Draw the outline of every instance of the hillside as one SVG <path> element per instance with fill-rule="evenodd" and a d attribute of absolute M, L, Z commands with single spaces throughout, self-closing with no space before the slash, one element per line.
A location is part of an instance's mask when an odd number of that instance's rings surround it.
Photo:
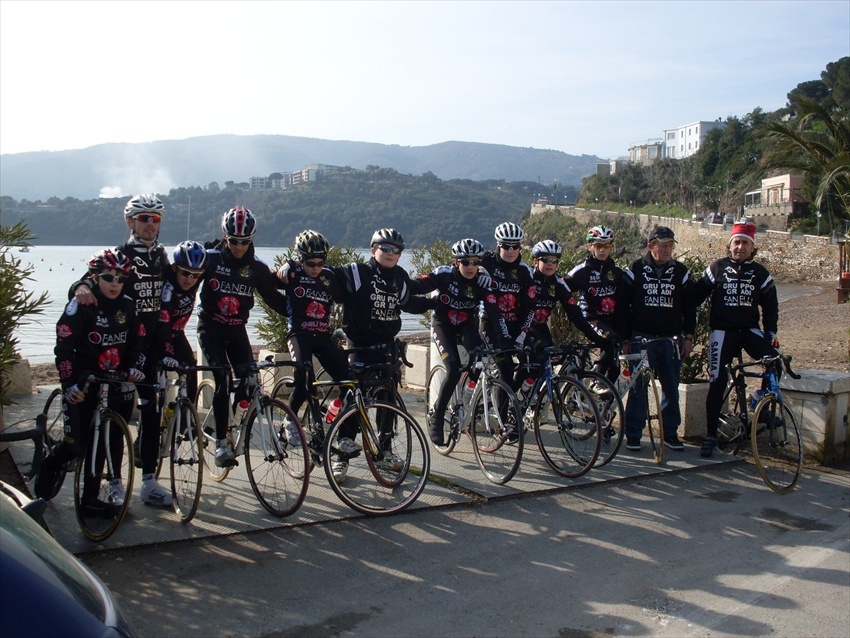
<path fill-rule="evenodd" d="M 444 180 L 452 179 L 524 181 L 579 186 L 582 178 L 595 172 L 597 158 L 588 155 L 576 156 L 557 151 L 453 141 L 422 147 L 409 147 L 350 141 L 337 141 L 278 135 L 217 135 L 184 139 L 131 144 L 105 144 L 77 150 L 7 154 L 0 156 L 0 194 L 20 200 L 45 200 L 51 197 L 93 199 L 104 193 L 120 195 L 154 191 L 163 193 L 175 187 L 247 181 L 253 176 L 266 176 L 274 172 L 293 172 L 315 163 L 363 169 L 373 165 L 390 168 L 406 174 L 419 175 L 429 172 Z"/>

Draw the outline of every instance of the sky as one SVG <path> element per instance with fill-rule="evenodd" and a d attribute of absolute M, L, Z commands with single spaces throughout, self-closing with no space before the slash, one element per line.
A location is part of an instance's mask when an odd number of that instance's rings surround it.
<path fill-rule="evenodd" d="M 819 79 L 827 64 L 850 54 L 850 2 L 846 0 L 763 1 L 491 2 L 432 1 L 416 2 L 129 1 L 107 2 L 0 0 L 0 153 L 74 149 L 112 142 L 145 142 L 221 134 L 275 134 L 413 146 L 462 141 L 548 149 L 607 158 L 627 154 L 630 145 L 661 136 L 662 129 L 786 106 L 788 92 L 801 82 Z"/>

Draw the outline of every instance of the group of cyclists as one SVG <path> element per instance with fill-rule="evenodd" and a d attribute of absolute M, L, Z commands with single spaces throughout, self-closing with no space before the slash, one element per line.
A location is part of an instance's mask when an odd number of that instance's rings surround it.
<path fill-rule="evenodd" d="M 133 384 L 137 384 L 139 419 L 138 453 L 142 470 L 141 501 L 152 506 L 171 507 L 172 493 L 156 482 L 161 404 L 154 383 L 160 366 L 195 365 L 195 356 L 183 330 L 198 300 L 198 343 L 209 366 L 218 366 L 213 407 L 217 443 L 215 465 L 229 468 L 236 460 L 227 436 L 231 396 L 225 365 L 236 371 L 254 361 L 246 326 L 256 292 L 272 310 L 288 317 L 287 346 L 296 371 L 290 404 L 296 415 L 307 399 L 305 367 L 315 356 L 333 380 L 347 379 L 351 362 L 379 363 L 397 355 L 393 350 L 401 325 L 401 311 L 418 314 L 431 310 L 433 342 L 448 374 L 428 415 L 428 433 L 434 445 L 442 445 L 445 410 L 463 370 L 458 345 L 470 350 L 483 343 L 500 350 L 515 348 L 541 352 L 554 341 L 548 323 L 554 307 L 560 302 L 568 319 L 594 344 L 601 346 L 600 368 L 614 381 L 620 373 L 615 347 L 635 336 L 623 330 L 616 311 L 625 271 L 611 258 L 615 232 L 601 225 L 586 232 L 588 258 L 563 276 L 557 274 L 563 248 L 553 240 L 542 240 L 531 247 L 531 267 L 521 260 L 525 234 L 518 224 L 508 221 L 495 227 L 495 247 L 489 251 L 477 238 L 462 238 L 451 246 L 451 263 L 414 277 L 398 265 L 406 241 L 396 229 L 382 228 L 372 234 L 368 262 L 328 267 L 329 242 L 321 233 L 306 229 L 295 237 L 293 256 L 276 272 L 256 256 L 253 242 L 258 222 L 251 211 L 240 205 L 225 212 L 221 221 L 222 237 L 205 245 L 194 241 L 180 242 L 170 257 L 158 238 L 166 208 L 156 195 L 142 194 L 129 199 L 123 213 L 131 236 L 122 246 L 97 252 L 88 262 L 88 274 L 70 287 L 69 300 L 57 324 L 56 362 L 63 390 L 64 440 L 43 462 L 34 487 L 37 496 L 50 499 L 64 464 L 81 453 L 97 398 L 81 391 L 82 378 L 97 371 L 126 370 L 128 383 L 114 389 L 113 408 L 128 419 L 133 411 Z M 730 255 L 710 265 L 687 299 L 690 305 L 711 297 L 712 384 L 707 408 L 709 432 L 701 453 L 712 454 L 725 364 L 741 346 L 755 356 L 770 353 L 776 345 L 776 289 L 766 269 L 752 262 L 755 251 L 755 227 L 736 223 L 730 238 Z M 121 479 L 116 478 L 103 501 L 92 484 L 81 501 L 91 514 L 110 518 L 127 497 Z M 343 482 L 349 465 L 341 459 L 360 450 L 355 431 L 341 433 L 334 446 L 345 453 L 331 464 L 334 477 Z M 501 376 L 516 390 L 527 375 L 510 355 L 498 359 Z M 353 351 L 347 355 L 334 343 L 331 319 L 334 304 L 343 304 L 342 328 Z M 395 462 L 390 429 L 380 435 L 386 461 Z M 234 390 L 234 405 L 250 395 L 246 380 Z M 290 443 L 301 446 L 297 426 L 286 422 Z M 763 309 L 766 337 L 759 329 L 759 308 Z M 198 382 L 190 375 L 190 395 Z"/>

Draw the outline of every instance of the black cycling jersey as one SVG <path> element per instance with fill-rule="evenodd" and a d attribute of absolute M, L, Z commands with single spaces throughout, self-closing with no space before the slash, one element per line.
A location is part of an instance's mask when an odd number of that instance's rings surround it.
<path fill-rule="evenodd" d="M 188 343 L 185 333 L 185 328 L 194 309 L 198 290 L 198 281 L 188 290 L 184 291 L 177 282 L 176 274 L 169 268 L 166 274 L 161 296 L 159 318 L 156 334 L 152 341 L 156 349 L 154 355 L 158 361 L 165 357 L 173 357 L 185 365 L 194 365 L 194 357 L 186 359 L 185 354 Z"/>
<path fill-rule="evenodd" d="M 547 345 L 551 345 L 552 341 L 548 326 L 548 321 L 556 303 L 560 302 L 569 320 L 586 336 L 594 343 L 605 343 L 604 339 L 597 333 L 584 317 L 573 299 L 572 292 L 563 278 L 555 274 L 547 276 L 537 269 L 533 271 L 533 280 L 537 290 L 535 296 L 537 305 L 533 316 L 532 329 L 547 340 Z"/>
<path fill-rule="evenodd" d="M 571 269 L 565 278 L 568 287 L 573 291 L 579 293 L 581 311 L 588 320 L 602 320 L 612 324 L 616 301 L 616 292 L 624 271 L 610 257 L 602 262 L 591 255 L 585 261 Z"/>
<path fill-rule="evenodd" d="M 482 260 L 482 265 L 490 274 L 494 283 L 494 292 L 496 296 L 496 303 L 512 338 L 517 338 L 520 332 L 526 332 L 531 326 L 536 305 L 536 288 L 533 282 L 531 269 L 520 260 L 510 263 L 505 261 L 494 252 L 486 252 Z"/>
<path fill-rule="evenodd" d="M 329 335 L 331 314 L 333 309 L 333 302 L 341 296 L 337 271 L 325 266 L 316 277 L 311 277 L 300 263 L 290 261 L 284 271 L 289 282 L 281 285 L 286 294 L 288 320 L 288 337 L 303 335 Z"/>

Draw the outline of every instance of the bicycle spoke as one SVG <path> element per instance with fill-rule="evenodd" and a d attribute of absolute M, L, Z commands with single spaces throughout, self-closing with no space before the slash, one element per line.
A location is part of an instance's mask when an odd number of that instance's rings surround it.
<path fill-rule="evenodd" d="M 483 381 L 481 391 L 476 393 L 472 406 L 473 416 L 471 431 L 474 452 L 479 466 L 487 479 L 496 484 L 506 484 L 517 472 L 521 461 L 524 443 L 523 436 L 524 427 L 518 400 L 507 384 L 498 378 Z"/>
<path fill-rule="evenodd" d="M 187 400 L 179 402 L 179 409 L 176 415 L 170 443 L 170 459 L 171 485 L 174 507 L 180 518 L 182 523 L 187 523 L 194 517 L 199 503 L 203 478 L 203 466 L 204 442 L 196 412 L 191 404 Z"/>
<path fill-rule="evenodd" d="M 802 467 L 802 445 L 800 431 L 791 411 L 773 395 L 768 395 L 759 404 L 753 417 L 751 444 L 755 463 L 766 484 L 773 490 L 782 494 L 790 492 L 798 482 Z"/>
<path fill-rule="evenodd" d="M 539 396 L 535 411 L 535 433 L 539 449 L 545 461 L 557 474 L 569 478 L 576 478 L 584 474 L 593 466 L 599 453 L 600 441 L 600 425 L 595 399 L 580 383 L 572 379 L 563 377 L 554 377 L 552 381 L 552 394 L 555 400 L 551 401 L 547 390 Z"/>

